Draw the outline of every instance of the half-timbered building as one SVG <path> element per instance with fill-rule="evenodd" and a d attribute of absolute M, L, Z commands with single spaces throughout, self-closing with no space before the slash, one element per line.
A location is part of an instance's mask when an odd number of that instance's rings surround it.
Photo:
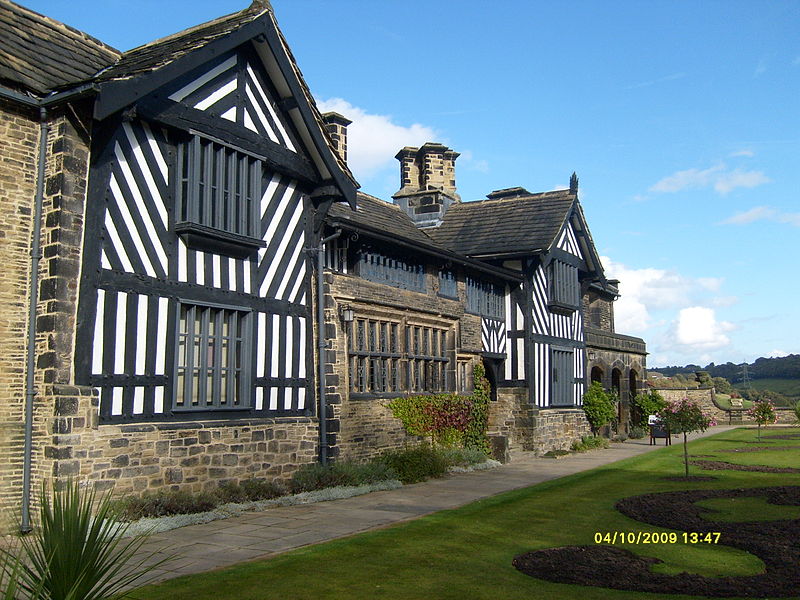
<path fill-rule="evenodd" d="M 462 202 L 456 190 L 454 151 L 436 142 L 400 150 L 401 187 L 391 203 L 359 192 L 346 163 L 348 119 L 335 113 L 320 115 L 267 2 L 256 0 L 249 8 L 123 53 L 8 0 L 0 0 L 0 132 L 5 143 L 0 163 L 5 243 L 0 250 L 8 275 L 0 290 L 6 316 L 0 336 L 1 498 L 14 499 L 36 479 L 79 476 L 122 494 L 172 486 L 196 490 L 247 477 L 288 477 L 300 464 L 331 458 L 362 459 L 411 441 L 383 404 L 400 394 L 470 391 L 473 365 L 484 363 L 493 387 L 490 431 L 514 447 L 541 451 L 566 445 L 588 430 L 580 405 L 587 380 L 599 378 L 623 391 L 635 390 L 644 370 L 644 343 L 612 331 L 616 283 L 605 278 L 578 199 L 577 178 L 567 190 L 534 194 L 517 187 L 490 193 L 484 201 Z"/>

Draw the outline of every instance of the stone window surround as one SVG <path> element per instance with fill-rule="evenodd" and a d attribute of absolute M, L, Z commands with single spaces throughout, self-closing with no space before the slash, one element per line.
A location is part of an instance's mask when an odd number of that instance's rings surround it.
<path fill-rule="evenodd" d="M 457 352 L 455 347 L 459 338 L 459 322 L 457 318 L 450 318 L 442 316 L 431 316 L 406 309 L 400 310 L 373 304 L 362 304 L 351 301 L 349 305 L 355 312 L 354 323 L 361 319 L 366 319 L 398 324 L 399 341 L 402 358 L 401 370 L 407 378 L 407 353 L 405 347 L 405 329 L 408 325 L 438 329 L 443 329 L 447 331 L 447 358 L 445 377 L 445 391 L 455 391 L 455 361 Z M 349 398 L 355 399 L 392 398 L 401 395 L 436 393 L 427 391 L 416 392 L 405 389 L 400 391 L 388 392 L 362 392 L 354 391 L 350 379 L 351 368 L 350 335 L 349 327 L 344 327 L 342 331 L 346 342 L 348 367 L 345 371 L 347 379 L 345 389 L 349 390 Z M 463 358 L 459 352 L 458 358 Z"/>

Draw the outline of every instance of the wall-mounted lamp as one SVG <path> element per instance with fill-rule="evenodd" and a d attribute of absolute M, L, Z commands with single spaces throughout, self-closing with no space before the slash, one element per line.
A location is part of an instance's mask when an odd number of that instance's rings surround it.
<path fill-rule="evenodd" d="M 354 312 L 352 308 L 348 305 L 342 305 L 340 309 L 340 315 L 343 322 L 348 323 L 352 323 L 354 319 Z"/>

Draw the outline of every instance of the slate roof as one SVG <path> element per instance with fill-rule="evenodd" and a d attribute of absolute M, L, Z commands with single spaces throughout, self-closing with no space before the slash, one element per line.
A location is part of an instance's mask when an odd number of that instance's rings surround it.
<path fill-rule="evenodd" d="M 18 89 L 22 88 L 37 95 L 45 95 L 55 90 L 71 86 L 88 79 L 102 69 L 115 62 L 121 56 L 119 51 L 78 30 L 7 0 L 0 0 L 0 83 Z"/>
<path fill-rule="evenodd" d="M 417 228 L 405 212 L 398 206 L 358 191 L 357 198 L 357 208 L 355 212 L 345 205 L 333 204 L 328 213 L 328 222 L 332 224 L 337 223 L 350 224 L 357 228 L 364 228 L 388 235 L 392 237 L 406 240 L 414 243 L 445 250 L 423 231 Z"/>
<path fill-rule="evenodd" d="M 549 249 L 564 223 L 576 199 L 576 194 L 567 189 L 533 194 L 522 188 L 511 188 L 490 193 L 486 200 L 455 203 L 449 207 L 440 226 L 427 230 L 428 235 L 442 246 L 461 254 L 475 257 L 493 255 L 533 253 Z"/>
<path fill-rule="evenodd" d="M 100 81 L 133 77 L 142 74 L 151 72 L 172 62 L 187 54 L 231 33 L 240 27 L 257 19 L 265 13 L 266 9 L 254 10 L 252 6 L 247 9 L 212 20 L 156 40 L 124 52 L 118 61 L 96 75 L 95 80 Z"/>
<path fill-rule="evenodd" d="M 43 96 L 55 90 L 90 82 L 99 83 L 129 79 L 156 71 L 190 53 L 232 33 L 238 29 L 263 17 L 271 20 L 316 122 L 342 172 L 358 187 L 354 176 L 336 151 L 308 87 L 283 35 L 278 27 L 269 0 L 254 0 L 248 8 L 181 31 L 130 50 L 123 53 L 78 30 L 6 0 L 0 0 L 0 85 L 6 84 L 16 88 L 22 87 Z"/>

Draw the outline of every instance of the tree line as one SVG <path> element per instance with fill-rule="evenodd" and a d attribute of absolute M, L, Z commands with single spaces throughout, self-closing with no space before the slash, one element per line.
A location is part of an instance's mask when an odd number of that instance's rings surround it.
<path fill-rule="evenodd" d="M 648 371 L 657 372 L 669 377 L 680 375 L 687 375 L 692 376 L 699 371 L 705 371 L 712 377 L 721 377 L 733 383 L 739 383 L 743 381 L 744 364 L 747 364 L 747 371 L 750 379 L 765 379 L 770 378 L 793 379 L 800 379 L 800 354 L 792 354 L 784 357 L 774 358 L 760 357 L 752 363 L 735 364 L 731 362 L 718 365 L 712 362 L 705 366 L 691 364 L 684 366 L 672 366 L 653 368 L 649 368 Z"/>

